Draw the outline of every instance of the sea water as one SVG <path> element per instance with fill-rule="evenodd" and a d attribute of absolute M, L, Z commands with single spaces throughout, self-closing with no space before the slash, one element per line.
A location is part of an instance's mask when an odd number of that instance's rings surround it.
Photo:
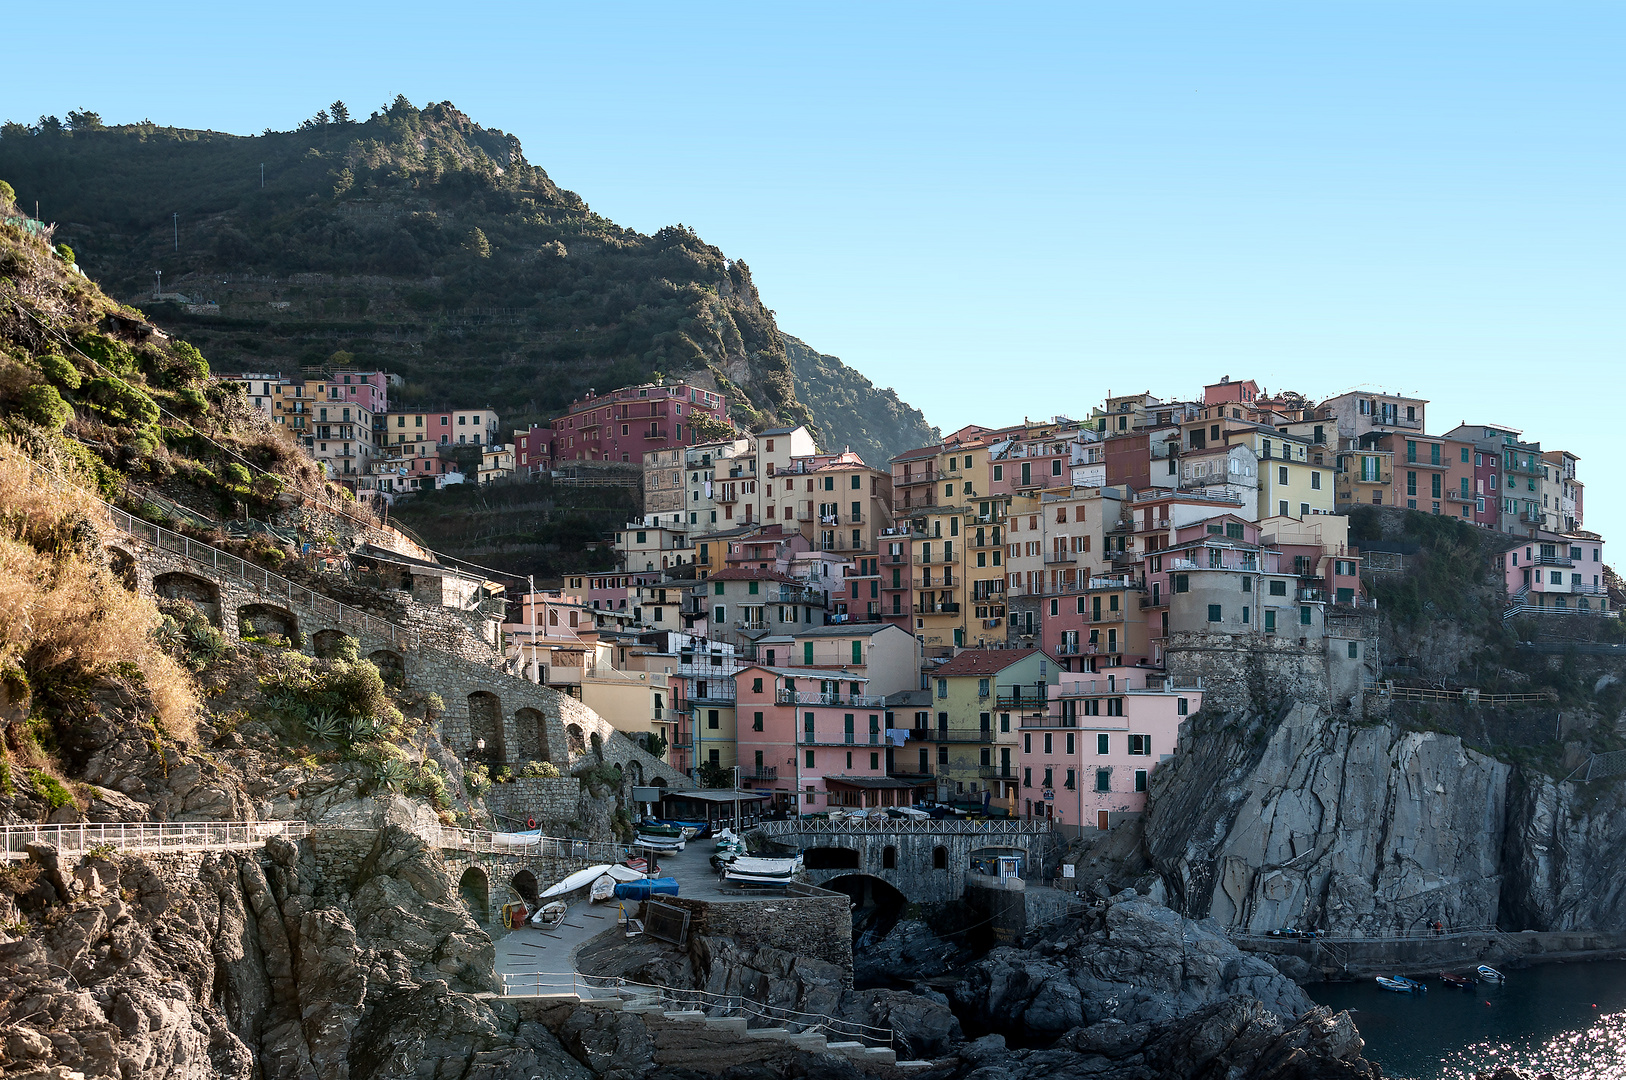
<path fill-rule="evenodd" d="M 1438 973 L 1396 972 L 1423 981 L 1429 987 L 1427 994 L 1398 994 L 1380 990 L 1374 981 L 1313 984 L 1305 988 L 1316 1003 L 1350 1011 L 1366 1043 L 1365 1057 L 1381 1065 L 1385 1076 L 1411 1080 L 1464 1080 L 1504 1064 L 1551 1072 L 1564 1080 L 1621 1080 L 1626 1077 L 1626 961 L 1592 961 L 1503 970 L 1508 980 L 1500 985 L 1482 982 L 1468 991 L 1448 988 L 1439 981 Z"/>

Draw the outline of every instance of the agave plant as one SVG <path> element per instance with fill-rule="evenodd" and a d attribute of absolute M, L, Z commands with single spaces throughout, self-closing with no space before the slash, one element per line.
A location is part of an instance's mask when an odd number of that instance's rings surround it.
<path fill-rule="evenodd" d="M 379 762 L 374 771 L 374 780 L 376 785 L 393 792 L 403 789 L 410 780 L 410 773 L 407 763 L 400 758 L 390 757 Z"/>
<path fill-rule="evenodd" d="M 305 720 L 304 725 L 307 733 L 316 739 L 324 741 L 334 741 L 342 734 L 344 728 L 339 718 L 329 710 L 323 710 Z"/>
<path fill-rule="evenodd" d="M 381 727 L 380 723 L 376 718 L 363 716 L 351 716 L 346 719 L 345 723 L 346 735 L 352 741 L 362 741 L 375 738 Z"/>

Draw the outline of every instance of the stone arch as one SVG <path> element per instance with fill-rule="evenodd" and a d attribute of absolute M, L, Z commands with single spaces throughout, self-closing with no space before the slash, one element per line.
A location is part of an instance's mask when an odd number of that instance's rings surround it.
<path fill-rule="evenodd" d="M 595 731 L 590 735 L 590 747 L 593 756 L 601 762 L 603 759 L 603 741 L 601 735 Z"/>
<path fill-rule="evenodd" d="M 897 865 L 897 846 L 888 844 L 883 848 L 882 857 L 882 869 L 887 870 L 895 870 Z"/>
<path fill-rule="evenodd" d="M 642 764 L 635 760 L 627 762 L 625 766 L 625 777 L 633 786 L 644 786 L 644 772 Z"/>
<path fill-rule="evenodd" d="M 938 845 L 933 848 L 932 858 L 934 870 L 948 870 L 948 850 L 946 846 Z"/>
<path fill-rule="evenodd" d="M 332 629 L 324 629 L 313 634 L 313 649 L 318 658 L 332 659 L 347 651 L 347 642 L 353 645 L 357 644 L 354 638 L 340 630 Z"/>
<path fill-rule="evenodd" d="M 510 887 L 532 910 L 539 904 L 539 892 L 537 880 L 533 872 L 527 869 L 522 869 L 515 873 L 510 881 Z"/>
<path fill-rule="evenodd" d="M 507 762 L 504 748 L 501 703 L 496 695 L 488 691 L 475 691 L 467 695 L 470 736 L 471 756 L 495 763 Z"/>
<path fill-rule="evenodd" d="M 116 547 L 108 547 L 107 554 L 110 569 L 123 587 L 129 592 L 139 592 L 138 561 L 129 551 Z"/>
<path fill-rule="evenodd" d="M 369 654 L 368 658 L 379 670 L 385 682 L 394 685 L 399 685 L 405 682 L 405 668 L 404 657 L 400 654 L 390 650 L 378 650 Z"/>
<path fill-rule="evenodd" d="M 195 575 L 179 572 L 172 572 L 155 576 L 153 584 L 155 595 L 160 599 L 183 600 L 189 602 L 203 612 L 210 622 L 218 628 L 221 622 L 220 591 L 217 585 L 207 579 Z"/>
<path fill-rule="evenodd" d="M 298 648 L 301 642 L 297 618 L 288 610 L 270 605 L 248 604 L 238 610 L 239 634 L 244 637 L 270 638 L 274 635 L 286 639 L 292 647 Z"/>
<path fill-rule="evenodd" d="M 523 760 L 551 760 L 545 715 L 536 708 L 519 708 L 514 712 L 513 721 L 519 757 Z"/>
<path fill-rule="evenodd" d="M 458 888 L 459 896 L 477 923 L 486 924 L 489 920 L 490 899 L 489 894 L 489 878 L 485 869 L 480 866 L 470 866 L 464 871 L 459 880 Z"/>
<path fill-rule="evenodd" d="M 860 867 L 860 853 L 855 849 L 831 846 L 821 846 L 804 850 L 804 867 L 809 870 L 856 869 Z"/>
<path fill-rule="evenodd" d="M 573 756 L 580 756 L 586 754 L 586 746 L 583 729 L 577 724 L 572 723 L 566 726 L 566 733 L 569 753 Z"/>

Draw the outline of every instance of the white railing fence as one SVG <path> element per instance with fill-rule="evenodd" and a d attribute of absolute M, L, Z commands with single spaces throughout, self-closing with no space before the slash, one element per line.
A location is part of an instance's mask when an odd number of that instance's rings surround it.
<path fill-rule="evenodd" d="M 17 825 L 0 827 L 0 858 L 26 858 L 28 844 L 50 844 L 63 853 L 83 852 L 102 847 L 121 852 L 175 851 L 258 847 L 274 836 L 297 840 L 308 835 L 308 825 L 305 821 L 126 823 L 96 823 Z"/>
<path fill-rule="evenodd" d="M 440 849 L 490 854 L 505 854 L 524 857 L 551 856 L 613 862 L 620 862 L 628 857 L 629 848 L 623 845 L 575 839 L 515 833 L 501 833 L 440 827 L 430 839 Z"/>
<path fill-rule="evenodd" d="M 892 1047 L 896 1037 L 891 1029 L 814 1013 L 776 1007 L 737 995 L 720 995 L 704 991 L 640 983 L 617 977 L 592 976 L 575 973 L 509 973 L 501 976 L 505 997 L 572 996 L 579 1000 L 616 999 L 654 1004 L 673 1010 L 698 1010 L 714 1017 L 744 1017 L 750 1026 L 787 1027 L 842 1040 L 863 1042 L 866 1046 Z"/>
<path fill-rule="evenodd" d="M 970 835 L 1045 835 L 1053 830 L 1048 822 L 1013 820 L 995 820 L 973 821 L 950 819 L 915 819 L 866 816 L 833 820 L 765 821 L 756 826 L 770 836 L 781 836 L 799 833 L 843 833 L 862 832 Z"/>

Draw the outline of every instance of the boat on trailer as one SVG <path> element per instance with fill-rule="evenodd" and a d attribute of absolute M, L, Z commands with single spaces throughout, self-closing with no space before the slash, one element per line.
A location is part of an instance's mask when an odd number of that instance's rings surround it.
<path fill-rule="evenodd" d="M 1505 976 L 1497 970 L 1487 965 L 1481 965 L 1476 968 L 1476 972 L 1479 978 L 1484 981 L 1496 983 L 1501 983 L 1505 981 Z"/>

